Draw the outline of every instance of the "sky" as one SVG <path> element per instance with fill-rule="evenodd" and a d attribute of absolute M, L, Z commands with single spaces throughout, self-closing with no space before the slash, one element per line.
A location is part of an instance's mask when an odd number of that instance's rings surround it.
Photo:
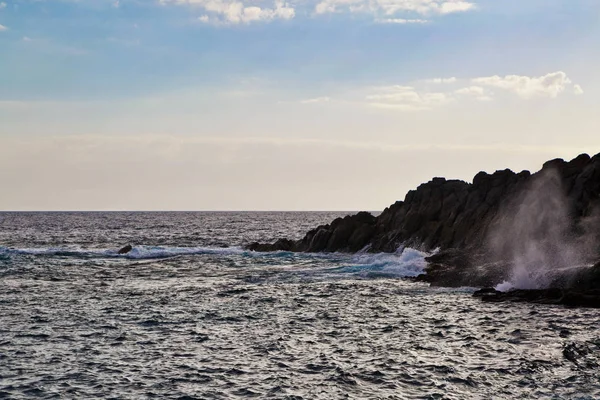
<path fill-rule="evenodd" d="M 477 172 L 504 169 L 537 171 L 546 160 L 600 152 L 600 0 L 53 0 L 0 0 L 0 210 L 380 210 L 405 196 L 406 192 L 436 176 L 470 181 Z"/>

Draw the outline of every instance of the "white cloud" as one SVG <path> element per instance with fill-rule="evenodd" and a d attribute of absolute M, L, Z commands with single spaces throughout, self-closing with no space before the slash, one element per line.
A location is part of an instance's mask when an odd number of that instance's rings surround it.
<path fill-rule="evenodd" d="M 8 5 L 4 2 L 0 2 L 0 9 L 6 8 L 7 6 Z"/>
<path fill-rule="evenodd" d="M 485 102 L 493 101 L 497 93 L 494 93 L 493 88 L 499 88 L 516 94 L 523 99 L 529 99 L 539 97 L 555 98 L 561 93 L 568 89 L 575 94 L 582 94 L 583 90 L 580 85 L 573 84 L 564 72 L 559 71 L 539 77 L 532 77 L 512 75 L 504 77 L 496 76 L 467 79 L 459 79 L 455 77 L 426 79 L 417 81 L 410 85 L 399 85 L 385 86 L 367 89 L 363 101 L 371 106 L 408 111 L 420 111 L 429 110 L 456 102 L 474 100 Z M 437 86 L 438 90 L 432 91 L 430 84 L 449 84 L 450 86 Z M 463 83 L 471 81 L 470 85 Z"/>
<path fill-rule="evenodd" d="M 476 7 L 475 3 L 466 1 L 454 0 L 323 0 L 315 6 L 315 13 L 319 14 L 346 11 L 351 12 L 370 12 L 376 14 L 383 14 L 389 16 L 393 15 L 399 12 L 407 12 L 416 13 L 422 15 L 429 15 L 436 14 L 441 15 L 460 12 L 464 12 L 472 10 Z"/>
<path fill-rule="evenodd" d="M 471 10 L 475 7 L 474 3 L 463 1 L 446 1 L 441 3 L 437 11 L 441 14 L 446 14 L 459 12 L 463 12 Z"/>
<path fill-rule="evenodd" d="M 198 19 L 202 22 L 209 22 L 233 24 L 258 22 L 259 21 L 267 22 L 276 19 L 292 19 L 295 15 L 295 9 L 288 4 L 281 0 L 275 1 L 272 8 L 265 8 L 235 0 L 231 1 L 225 0 L 159 0 L 163 4 L 184 4 L 195 5 L 203 8 L 210 15 L 203 15 Z"/>
<path fill-rule="evenodd" d="M 385 19 L 377 19 L 376 21 L 377 23 L 388 24 L 426 24 L 430 22 L 429 20 L 421 19 L 411 19 L 391 18 L 387 18 Z"/>
<path fill-rule="evenodd" d="M 449 78 L 438 78 L 428 79 L 423 82 L 429 83 L 438 84 L 450 84 L 458 82 L 456 77 L 451 77 Z"/>
<path fill-rule="evenodd" d="M 315 98 L 307 99 L 300 101 L 301 104 L 307 104 L 324 103 L 328 102 L 331 100 L 330 97 L 324 96 L 323 97 L 319 97 Z"/>
<path fill-rule="evenodd" d="M 454 100 L 448 93 L 438 92 L 432 92 L 420 91 L 411 86 L 401 86 L 395 85 L 391 86 L 377 88 L 374 93 L 366 96 L 366 100 L 369 105 L 374 107 L 396 109 L 402 111 L 422 111 L 431 109 L 434 107 L 444 105 Z"/>
<path fill-rule="evenodd" d="M 0 32 L 3 31 L 9 30 L 8 29 L 7 27 L 0 24 Z"/>
<path fill-rule="evenodd" d="M 506 90 L 512 92 L 525 99 L 529 99 L 537 97 L 542 97 L 555 98 L 567 88 L 572 85 L 572 82 L 563 71 L 558 71 L 539 77 L 534 77 L 514 75 L 510 75 L 503 77 L 497 75 L 488 77 L 484 77 L 473 79 L 472 82 L 478 85 L 494 87 Z M 575 92 L 579 91 L 574 87 Z M 576 86 L 582 91 L 581 87 Z"/>
<path fill-rule="evenodd" d="M 467 87 L 460 89 L 456 90 L 455 93 L 463 95 L 468 95 L 479 96 L 485 94 L 485 89 L 479 86 L 469 86 L 471 87 Z"/>
<path fill-rule="evenodd" d="M 462 96 L 470 96 L 475 98 L 480 101 L 489 101 L 493 100 L 491 94 L 482 87 L 478 86 L 469 86 L 456 90 L 455 93 Z"/>

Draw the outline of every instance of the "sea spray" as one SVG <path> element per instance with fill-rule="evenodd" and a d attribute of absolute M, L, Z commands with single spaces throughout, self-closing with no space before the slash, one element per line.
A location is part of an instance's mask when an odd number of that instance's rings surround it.
<path fill-rule="evenodd" d="M 497 286 L 497 290 L 507 290 L 511 288 L 524 289 L 546 288 L 550 285 L 559 270 L 581 264 L 583 260 L 583 250 L 573 238 L 573 223 L 569 211 L 569 201 L 563 189 L 561 178 L 557 171 L 551 169 L 543 171 L 533 178 L 528 188 L 513 202 L 507 205 L 499 215 L 491 231 L 489 243 L 492 252 L 497 259 L 509 260 L 508 280 Z"/>

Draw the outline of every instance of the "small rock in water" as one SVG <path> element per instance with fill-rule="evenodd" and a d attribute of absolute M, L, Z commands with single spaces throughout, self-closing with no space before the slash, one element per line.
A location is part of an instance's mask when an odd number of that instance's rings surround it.
<path fill-rule="evenodd" d="M 118 251 L 118 254 L 126 254 L 132 251 L 133 247 L 129 244 L 125 246 Z"/>

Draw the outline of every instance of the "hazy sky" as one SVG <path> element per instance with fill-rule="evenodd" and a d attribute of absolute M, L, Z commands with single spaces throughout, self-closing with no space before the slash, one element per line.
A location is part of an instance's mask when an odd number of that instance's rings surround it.
<path fill-rule="evenodd" d="M 407 191 L 436 175 L 469 180 L 479 171 L 538 169 L 546 159 L 600 153 L 600 1 L 596 0 L 241 0 L 0 0 L 0 210 L 379 210 L 404 196 Z"/>

